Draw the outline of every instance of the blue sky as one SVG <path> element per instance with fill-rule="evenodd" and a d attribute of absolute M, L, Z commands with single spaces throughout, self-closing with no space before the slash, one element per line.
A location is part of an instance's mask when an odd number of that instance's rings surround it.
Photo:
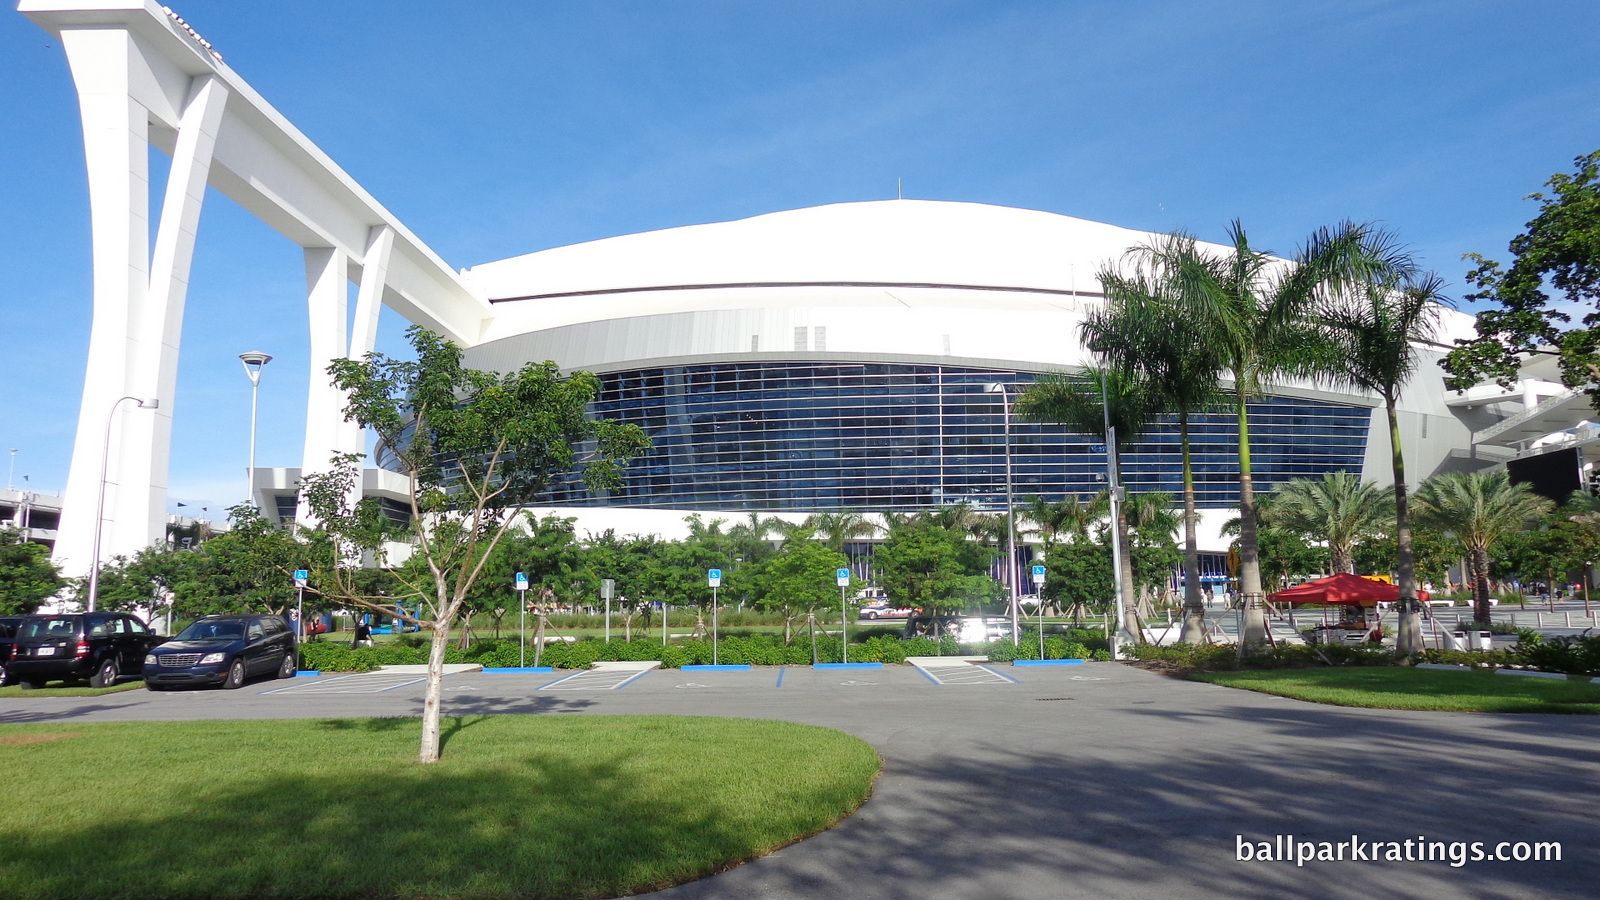
<path fill-rule="evenodd" d="M 579 241 L 842 201 L 906 197 L 980 202 L 1045 210 L 1145 230 L 1185 229 L 1214 240 L 1238 217 L 1259 246 L 1287 253 L 1313 229 L 1345 219 L 1382 222 L 1461 292 L 1465 251 L 1498 256 L 1535 210 L 1523 197 L 1600 143 L 1600 2 L 1509 2 L 1006 2 L 1002 0 L 702 2 L 214 2 L 175 0 L 174 6 L 254 87 L 455 268 Z M 14 448 L 16 486 L 56 492 L 66 481 L 89 329 L 88 214 L 75 92 L 58 43 L 14 11 L 0 13 L 0 313 L 8 359 L 0 371 L 0 452 Z M 308 369 L 300 250 L 213 192 L 203 215 L 185 326 L 174 434 L 172 499 L 214 511 L 242 499 L 250 389 L 236 355 L 255 348 L 275 355 L 261 382 L 260 465 L 298 465 Z M 404 322 L 386 315 L 380 346 L 395 351 Z"/>

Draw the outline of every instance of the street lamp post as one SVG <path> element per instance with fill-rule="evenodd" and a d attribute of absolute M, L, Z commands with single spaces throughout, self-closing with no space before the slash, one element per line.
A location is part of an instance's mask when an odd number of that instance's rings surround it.
<path fill-rule="evenodd" d="M 97 506 L 94 525 L 91 556 L 92 561 L 87 592 L 87 611 L 92 612 L 97 609 L 98 588 L 102 531 L 112 423 L 116 413 L 124 401 L 135 400 L 139 408 L 154 409 L 159 407 L 159 400 L 141 398 L 129 395 L 121 397 L 112 404 L 107 416 L 102 449 L 102 465 L 99 478 Z"/>
<path fill-rule="evenodd" d="M 1010 426 L 1010 403 L 1009 386 L 1004 383 L 990 383 L 985 387 L 986 392 L 1001 394 L 1002 404 L 1005 465 L 1006 470 L 1005 484 L 1007 530 L 1007 547 L 1006 576 L 1009 595 L 1012 638 L 1014 646 L 1020 644 L 1019 604 L 1017 592 L 1013 480 L 1013 463 Z"/>
<path fill-rule="evenodd" d="M 249 456 L 246 481 L 247 485 L 246 502 L 255 505 L 253 478 L 255 466 L 256 433 L 257 429 L 257 403 L 261 369 L 273 358 L 262 351 L 250 351 L 238 355 L 252 386 L 251 421 Z"/>

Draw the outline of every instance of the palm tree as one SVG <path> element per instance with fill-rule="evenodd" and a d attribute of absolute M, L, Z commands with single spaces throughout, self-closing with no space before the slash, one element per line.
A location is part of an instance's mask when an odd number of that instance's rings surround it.
<path fill-rule="evenodd" d="M 1512 484 L 1507 473 L 1502 470 L 1493 472 L 1447 473 L 1427 480 L 1417 490 L 1415 511 L 1419 524 L 1426 524 L 1450 535 L 1459 543 L 1467 555 L 1473 583 L 1475 620 L 1487 624 L 1490 620 L 1489 593 L 1489 549 L 1507 535 L 1523 530 L 1550 513 L 1554 507 L 1553 502 L 1532 492 L 1527 484 Z"/>
<path fill-rule="evenodd" d="M 822 541 L 831 549 L 842 552 L 845 544 L 852 538 L 874 536 L 880 528 L 861 514 L 852 512 L 824 512 L 813 514 L 807 517 L 802 524 L 821 537 Z"/>
<path fill-rule="evenodd" d="M 1275 526 L 1328 545 L 1332 573 L 1355 573 L 1354 552 L 1361 539 L 1372 535 L 1393 512 L 1383 490 L 1353 474 L 1341 470 L 1325 473 L 1320 479 L 1298 478 L 1282 484 L 1271 496 L 1271 504 L 1261 503 L 1259 511 L 1262 524 Z"/>
<path fill-rule="evenodd" d="M 1086 503 L 1076 496 L 1057 501 L 1051 501 L 1036 495 L 1028 498 L 1018 515 L 1019 523 L 1026 522 L 1035 526 L 1030 530 L 1039 535 L 1047 553 L 1064 535 L 1069 539 L 1087 539 L 1090 527 L 1103 515 L 1103 510 L 1094 502 Z"/>
<path fill-rule="evenodd" d="M 1229 225 L 1230 252 L 1218 256 L 1201 251 L 1192 240 L 1176 239 L 1133 249 L 1133 261 L 1168 287 L 1163 297 L 1175 315 L 1220 362 L 1220 369 L 1229 379 L 1238 432 L 1240 531 L 1240 581 L 1245 606 L 1240 638 L 1240 654 L 1264 643 L 1267 638 L 1257 532 L 1258 524 L 1251 455 L 1248 401 L 1261 394 L 1270 381 L 1285 376 L 1313 377 L 1328 369 L 1333 349 L 1308 318 L 1320 289 L 1347 268 L 1362 235 L 1348 228 L 1314 233 L 1291 265 L 1251 246 L 1239 221 Z"/>
<path fill-rule="evenodd" d="M 1420 272 L 1411 257 L 1384 231 L 1364 230 L 1353 270 L 1340 287 L 1326 296 L 1321 313 L 1339 349 L 1340 366 L 1332 373 L 1335 380 L 1379 395 L 1383 399 L 1389 428 L 1397 546 L 1397 573 L 1400 595 L 1396 650 L 1408 656 L 1423 650 L 1408 494 L 1397 411 L 1398 394 L 1417 371 L 1417 344 L 1431 341 L 1437 332 L 1441 308 L 1449 301 L 1441 294 L 1442 281 L 1436 274 Z"/>
<path fill-rule="evenodd" d="M 1118 451 L 1134 442 L 1161 410 L 1160 398 L 1149 390 L 1146 384 L 1131 373 L 1115 368 L 1087 367 L 1082 377 L 1073 378 L 1060 375 L 1043 375 L 1021 392 L 1014 405 L 1014 415 L 1025 421 L 1059 423 L 1078 433 L 1106 439 L 1108 418 L 1116 439 L 1113 449 Z M 1120 553 L 1122 586 L 1130 590 L 1134 582 L 1128 541 L 1129 527 L 1126 504 L 1119 504 L 1114 530 Z M 1124 620 L 1120 625 L 1127 633 L 1136 636 L 1140 633 L 1133 621 L 1131 604 L 1123 602 Z"/>
<path fill-rule="evenodd" d="M 1204 640 L 1206 609 L 1200 583 L 1197 525 L 1198 517 L 1191 452 L 1190 420 L 1194 413 L 1218 406 L 1222 397 L 1219 387 L 1221 360 L 1179 316 L 1171 295 L 1177 287 L 1156 273 L 1139 267 L 1137 253 L 1130 272 L 1107 267 L 1098 274 L 1106 295 L 1106 306 L 1088 316 L 1081 329 L 1087 347 L 1106 364 L 1137 372 L 1150 391 L 1164 398 L 1164 405 L 1177 415 L 1182 462 L 1184 545 L 1184 617 L 1180 640 L 1194 645 Z M 1195 255 L 1193 238 L 1173 234 L 1159 241 L 1171 245 L 1166 254 L 1177 259 Z"/>
<path fill-rule="evenodd" d="M 1157 491 L 1129 497 L 1119 510 L 1128 522 L 1130 540 L 1137 535 L 1142 545 L 1149 548 L 1151 540 L 1159 537 L 1159 543 L 1164 544 L 1170 540 L 1179 523 L 1179 517 L 1174 514 L 1171 496 L 1164 492 Z M 1149 589 L 1158 580 L 1147 569 L 1145 582 L 1138 586 L 1140 600 L 1135 603 L 1135 615 L 1154 614 L 1154 609 L 1147 602 Z M 1170 569 L 1158 576 L 1160 581 L 1165 581 Z"/>

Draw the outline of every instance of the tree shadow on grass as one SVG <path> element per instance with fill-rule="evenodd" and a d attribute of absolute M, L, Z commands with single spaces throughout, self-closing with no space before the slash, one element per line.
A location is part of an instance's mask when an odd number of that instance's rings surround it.
<path fill-rule="evenodd" d="M 662 790 L 662 782 L 685 785 L 682 771 L 665 771 L 645 740 L 578 754 L 507 750 L 505 734 L 491 764 L 474 763 L 474 746 L 467 742 L 436 765 L 390 765 L 369 773 L 310 770 L 301 775 L 257 778 L 246 772 L 195 772 L 192 795 L 168 800 L 158 809 L 74 829 L 40 828 L 24 834 L 0 832 L 6 864 L 0 867 L 0 895 L 9 898 L 161 897 L 166 898 L 576 898 L 617 896 L 709 874 L 823 827 L 851 804 L 844 800 L 832 815 L 775 835 L 758 827 L 773 817 L 739 793 L 710 804 L 692 790 Z M 324 734 L 362 742 L 416 720 L 387 719 L 369 726 L 343 719 L 317 724 Z M 455 740 L 460 744 L 492 719 L 455 716 Z M 683 770 L 682 751 L 669 757 Z"/>

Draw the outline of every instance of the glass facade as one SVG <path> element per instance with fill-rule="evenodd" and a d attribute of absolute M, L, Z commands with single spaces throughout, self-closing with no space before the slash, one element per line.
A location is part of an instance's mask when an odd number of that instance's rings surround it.
<path fill-rule="evenodd" d="M 548 501 L 554 505 L 738 510 L 855 511 L 911 510 L 961 502 L 992 509 L 1004 506 L 1005 460 L 1002 396 L 984 389 L 995 381 L 1012 385 L 1012 395 L 1035 378 L 1033 373 L 937 365 L 780 362 L 754 362 L 659 367 L 606 374 L 593 414 L 639 425 L 653 438 L 653 448 L 629 467 L 624 488 L 606 497 L 590 496 L 570 477 L 556 484 Z M 1361 406 L 1270 396 L 1252 404 L 1252 449 L 1259 492 L 1290 479 L 1338 469 L 1361 470 L 1371 411 Z M 1012 421 L 1013 489 L 1018 499 L 1037 494 L 1052 500 L 1098 492 L 1105 484 L 1105 457 L 1099 442 L 1055 426 Z M 1198 498 L 1201 507 L 1227 507 L 1237 503 L 1237 425 L 1229 415 L 1198 415 L 1191 426 Z M 1176 426 L 1170 420 L 1155 426 L 1121 457 L 1123 482 L 1132 494 L 1159 490 L 1181 495 L 1181 453 Z"/>

